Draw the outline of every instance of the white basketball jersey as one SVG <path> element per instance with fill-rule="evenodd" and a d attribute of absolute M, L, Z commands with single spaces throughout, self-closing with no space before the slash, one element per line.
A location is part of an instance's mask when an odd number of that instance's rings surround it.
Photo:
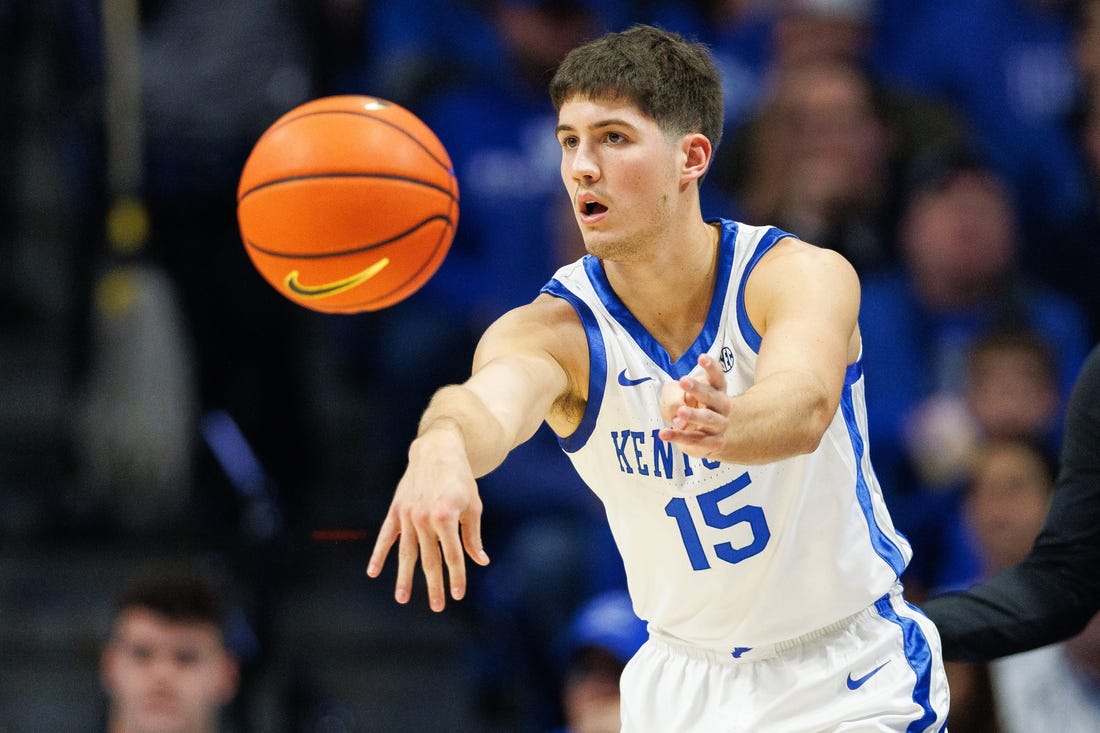
<path fill-rule="evenodd" d="M 730 396 L 751 387 L 761 338 L 750 323 L 744 305 L 744 285 L 755 264 L 787 232 L 721 220 L 718 269 L 710 311 L 694 344 L 674 362 L 615 295 L 598 260 L 590 255 L 560 269 L 543 291 L 570 301 L 585 327 L 590 351 L 589 396 L 580 428 L 560 442 L 581 476 L 603 502 L 625 566 L 629 589 L 639 617 L 648 620 L 652 633 L 735 657 L 749 649 L 798 637 L 856 613 L 889 592 L 912 556 L 908 542 L 893 527 L 867 452 L 867 429 L 861 361 L 848 366 L 840 407 L 815 452 L 763 466 L 746 466 L 692 458 L 656 437 L 664 424 L 657 405 L 661 383 L 692 371 L 700 354 L 707 353 L 724 368 Z"/>

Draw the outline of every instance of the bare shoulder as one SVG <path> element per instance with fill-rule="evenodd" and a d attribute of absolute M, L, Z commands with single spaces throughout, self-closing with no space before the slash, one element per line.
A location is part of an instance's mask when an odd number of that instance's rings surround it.
<path fill-rule="evenodd" d="M 842 254 L 834 250 L 818 246 L 793 237 L 785 237 L 777 242 L 773 248 L 761 259 L 758 268 L 785 270 L 794 270 L 807 269 L 814 271 L 823 269 L 829 272 L 831 276 L 856 278 L 855 269 Z"/>
<path fill-rule="evenodd" d="M 520 350 L 544 351 L 559 359 L 567 357 L 568 352 L 576 348 L 578 340 L 584 342 L 584 330 L 579 318 L 570 304 L 559 298 L 543 294 L 530 303 L 508 311 L 492 324 L 482 338 L 478 351 L 479 357 L 485 360 L 492 359 L 504 352 Z"/>
<path fill-rule="evenodd" d="M 859 355 L 861 348 L 858 321 L 861 295 L 859 278 L 853 266 L 840 253 L 793 238 L 785 238 L 777 243 L 759 262 L 746 283 L 744 301 L 749 320 L 762 336 L 782 324 L 787 334 L 793 326 L 795 331 L 815 333 L 815 339 L 826 333 L 835 333 L 838 340 L 845 341 L 846 363 L 852 363 Z"/>
<path fill-rule="evenodd" d="M 853 299 L 858 303 L 860 292 L 859 278 L 853 266 L 841 253 L 791 237 L 787 237 L 780 240 L 769 252 L 765 254 L 750 275 L 746 288 L 746 299 L 751 300 L 768 299 L 771 294 L 798 293 L 810 296 L 822 289 Z"/>

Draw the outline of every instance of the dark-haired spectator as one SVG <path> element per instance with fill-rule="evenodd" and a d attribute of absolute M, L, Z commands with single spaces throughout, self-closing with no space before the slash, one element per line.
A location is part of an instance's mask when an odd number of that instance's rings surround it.
<path fill-rule="evenodd" d="M 101 677 L 108 703 L 105 733 L 214 733 L 223 730 L 221 715 L 236 694 L 239 681 L 239 662 L 226 643 L 225 632 L 228 616 L 228 601 L 223 586 L 196 569 L 183 567 L 150 567 L 131 581 L 118 597 L 112 629 L 101 655 Z"/>

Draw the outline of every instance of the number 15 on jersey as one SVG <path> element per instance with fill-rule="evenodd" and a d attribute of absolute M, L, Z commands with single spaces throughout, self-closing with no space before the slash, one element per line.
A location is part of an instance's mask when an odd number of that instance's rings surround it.
<path fill-rule="evenodd" d="M 719 560 L 733 564 L 738 563 L 761 552 L 770 540 L 771 534 L 762 507 L 754 505 L 744 505 L 729 511 L 724 511 L 719 504 L 750 484 L 749 473 L 745 472 L 729 483 L 694 497 L 706 526 L 719 530 L 728 530 L 738 525 L 747 524 L 752 539 L 740 546 L 734 546 L 732 542 L 722 542 L 712 546 L 713 553 Z M 689 498 L 675 497 L 665 505 L 665 514 L 676 521 L 692 568 L 697 571 L 706 570 L 711 567 L 707 551 L 704 547 L 689 505 Z"/>

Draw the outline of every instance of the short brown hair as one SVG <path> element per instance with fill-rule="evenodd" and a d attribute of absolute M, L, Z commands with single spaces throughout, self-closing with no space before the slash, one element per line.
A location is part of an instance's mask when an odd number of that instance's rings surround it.
<path fill-rule="evenodd" d="M 208 624 L 224 631 L 228 618 L 227 585 L 209 569 L 196 562 L 179 560 L 165 561 L 155 560 L 147 562 L 135 570 L 118 595 L 115 606 L 116 617 L 127 611 L 139 609 L 149 611 L 172 622 Z"/>
<path fill-rule="evenodd" d="M 591 98 L 624 98 L 631 101 L 645 114 L 655 120 L 663 131 L 678 134 L 698 132 L 706 136 L 716 151 L 723 131 L 723 100 L 720 76 L 708 48 L 703 44 L 686 40 L 680 35 L 647 25 L 636 25 L 624 31 L 611 33 L 572 50 L 561 63 L 550 84 L 550 95 L 555 108 L 559 110 L 564 102 L 576 95 Z"/>

